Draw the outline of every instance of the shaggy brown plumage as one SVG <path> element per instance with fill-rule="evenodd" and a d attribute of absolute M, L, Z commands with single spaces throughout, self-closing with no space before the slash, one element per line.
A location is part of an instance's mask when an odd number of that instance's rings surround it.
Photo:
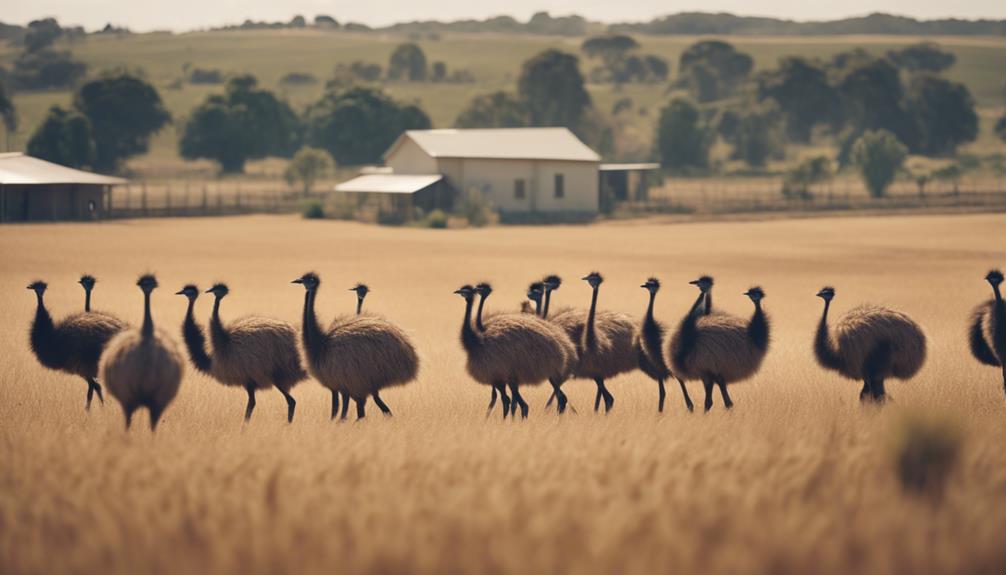
<path fill-rule="evenodd" d="M 475 291 L 471 286 L 465 286 L 456 291 L 466 299 L 466 309 L 461 331 L 462 344 L 467 354 L 466 370 L 477 382 L 499 388 L 505 385 L 510 387 L 513 399 L 521 409 L 522 417 L 526 417 L 528 410 L 519 393 L 519 386 L 540 384 L 552 377 L 562 377 L 569 369 L 571 362 L 569 356 L 570 345 L 566 346 L 562 332 L 534 315 L 522 314 L 498 314 L 484 319 L 484 332 L 472 327 L 472 310 Z"/>
<path fill-rule="evenodd" d="M 333 392 L 333 418 L 336 406 L 336 394 L 344 392 L 356 401 L 358 418 L 364 417 L 366 399 L 371 395 L 383 413 L 390 415 L 390 411 L 378 395 L 381 390 L 406 384 L 416 379 L 419 368 L 419 359 L 414 346 L 405 332 L 386 319 L 376 314 L 344 315 L 335 318 L 325 331 L 319 324 L 314 309 L 315 299 L 320 280 L 316 274 L 308 273 L 293 282 L 303 284 L 306 288 L 302 336 L 310 374 Z"/>
<path fill-rule="evenodd" d="M 656 320 L 654 314 L 654 305 L 656 296 L 660 288 L 660 282 L 655 278 L 649 278 L 641 287 L 648 290 L 649 294 L 647 310 L 635 336 L 634 343 L 637 353 L 639 369 L 652 379 L 658 383 L 658 412 L 663 412 L 666 397 L 665 380 L 674 377 L 665 360 L 663 348 L 666 330 L 662 323 Z M 683 395 L 687 409 L 692 412 L 694 407 L 683 380 L 678 379 L 679 385 Z"/>
<path fill-rule="evenodd" d="M 141 328 L 123 331 L 110 342 L 101 362 L 101 373 L 111 395 L 119 401 L 125 414 L 126 428 L 130 427 L 134 411 L 142 406 L 149 410 L 151 429 L 155 430 L 164 411 L 177 394 L 184 371 L 184 361 L 175 341 L 163 330 L 155 329 L 150 308 L 151 293 L 157 286 L 155 278 L 149 275 L 141 277 L 138 283 L 144 294 L 144 319 Z"/>
<path fill-rule="evenodd" d="M 833 334 L 829 334 L 827 321 L 831 300 L 834 296 L 834 288 L 824 288 L 817 294 L 826 301 L 815 339 L 815 354 L 821 367 L 833 370 L 850 379 L 865 381 L 860 395 L 861 399 L 883 400 L 886 394 L 884 387 L 884 380 L 891 377 L 904 380 L 912 378 L 921 368 L 925 361 L 927 350 L 926 337 L 920 326 L 905 314 L 879 306 L 865 304 L 851 310 L 836 324 Z"/>
<path fill-rule="evenodd" d="M 994 294 L 994 298 L 976 307 L 972 313 L 971 320 L 969 324 L 969 343 L 973 356 L 983 364 L 1002 368 L 1004 390 L 1006 390 L 1006 303 L 1003 299 L 1000 286 L 1004 279 L 1001 270 L 990 270 L 985 279 L 992 287 Z"/>
<path fill-rule="evenodd" d="M 37 302 L 36 314 L 30 330 L 30 346 L 40 363 L 47 368 L 82 377 L 88 385 L 86 408 L 90 408 L 94 394 L 103 403 L 102 388 L 96 380 L 99 370 L 99 364 L 103 351 L 114 336 L 127 328 L 127 324 L 114 316 L 95 312 L 74 313 L 55 324 L 44 304 L 44 294 L 48 285 L 38 280 L 27 287 L 36 292 Z"/>

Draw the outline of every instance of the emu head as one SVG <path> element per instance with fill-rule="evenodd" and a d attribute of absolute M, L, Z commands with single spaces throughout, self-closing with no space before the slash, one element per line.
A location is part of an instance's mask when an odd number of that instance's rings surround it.
<path fill-rule="evenodd" d="M 997 286 L 1003 282 L 1004 277 L 1002 272 L 998 269 L 994 269 L 989 271 L 985 278 L 993 287 Z"/>
<path fill-rule="evenodd" d="M 315 291 L 320 285 L 320 278 L 315 272 L 308 272 L 299 278 L 295 279 L 291 283 L 303 285 L 307 291 Z"/>
<path fill-rule="evenodd" d="M 86 274 L 82 275 L 78 282 L 87 292 L 91 291 L 96 283 L 96 279 L 93 275 Z"/>
<path fill-rule="evenodd" d="M 835 288 L 828 286 L 826 286 L 819 291 L 816 295 L 820 297 L 827 302 L 829 302 L 834 298 L 835 294 Z"/>
<path fill-rule="evenodd" d="M 595 271 L 582 278 L 583 280 L 587 281 L 592 288 L 596 289 L 604 281 L 602 275 L 598 272 Z"/>
<path fill-rule="evenodd" d="M 689 283 L 696 286 L 700 289 L 702 293 L 706 293 L 713 287 L 714 281 L 712 277 L 705 275 L 697 279 L 690 282 Z"/>
<path fill-rule="evenodd" d="M 223 283 L 217 283 L 210 287 L 206 292 L 214 295 L 217 299 L 221 299 L 225 297 L 229 293 L 229 289 L 227 285 Z"/>
<path fill-rule="evenodd" d="M 182 295 L 193 301 L 197 299 L 199 295 L 199 291 L 196 285 L 192 284 L 186 284 L 180 291 L 176 292 L 176 295 Z"/>
<path fill-rule="evenodd" d="M 553 291 L 558 290 L 561 285 L 562 281 L 560 277 L 556 275 L 549 275 L 543 279 L 542 284 L 545 290 L 549 291 Z"/>
<path fill-rule="evenodd" d="M 357 296 L 360 300 L 364 299 L 369 292 L 370 291 L 368 286 L 359 282 L 357 285 L 348 290 L 356 292 Z"/>
<path fill-rule="evenodd" d="M 474 291 L 478 294 L 484 298 L 486 298 L 492 293 L 493 289 L 489 283 L 485 282 L 480 282 L 474 287 Z"/>
<path fill-rule="evenodd" d="M 545 288 L 543 282 L 535 282 L 529 285 L 527 293 L 527 298 L 535 302 L 540 302 Z"/>
<path fill-rule="evenodd" d="M 150 274 L 147 274 L 140 277 L 137 282 L 137 286 L 139 286 L 143 292 L 148 294 L 158 287 L 158 283 L 154 275 Z"/>
<path fill-rule="evenodd" d="M 743 294 L 747 296 L 754 302 L 759 302 L 766 296 L 762 288 L 757 286 L 751 288 Z"/>
<path fill-rule="evenodd" d="M 467 301 L 471 301 L 473 298 L 475 293 L 475 289 L 470 285 L 465 285 L 454 291 L 454 293 L 460 295 Z"/>
<path fill-rule="evenodd" d="M 645 283 L 640 286 L 642 288 L 647 289 L 650 293 L 654 294 L 659 291 L 660 287 L 660 283 L 658 279 L 652 277 L 647 279 Z"/>
<path fill-rule="evenodd" d="M 27 289 L 32 290 L 40 297 L 44 294 L 47 288 L 47 283 L 40 280 L 38 280 L 31 283 L 27 286 Z"/>

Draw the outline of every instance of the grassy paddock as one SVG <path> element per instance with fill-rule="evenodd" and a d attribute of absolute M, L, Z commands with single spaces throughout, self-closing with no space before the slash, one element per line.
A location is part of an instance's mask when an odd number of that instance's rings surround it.
<path fill-rule="evenodd" d="M 7 573 L 67 572 L 650 573 L 1001 573 L 1006 567 L 1006 451 L 1006 402 L 999 373 L 978 365 L 968 354 L 964 321 L 972 305 L 990 296 L 982 277 L 989 266 L 1006 264 L 1006 215 L 822 219 L 667 226 L 641 222 L 564 227 L 432 231 L 266 216 L 0 227 L 0 301 L 7 312 L 0 326 L 0 501 L 0 571 Z M 424 361 L 418 383 L 383 394 L 396 416 L 385 420 L 374 411 L 363 423 L 328 422 L 328 396 L 314 380 L 297 386 L 298 418 L 288 427 L 281 394 L 262 392 L 251 424 L 241 425 L 245 395 L 189 371 L 156 436 L 147 432 L 145 415 L 128 435 L 115 401 L 84 413 L 84 382 L 39 368 L 26 343 L 35 300 L 24 285 L 40 276 L 51 283 L 47 303 L 57 318 L 83 305 L 76 277 L 86 271 L 99 277 L 94 304 L 139 324 L 142 298 L 134 283 L 140 272 L 156 271 L 162 286 L 153 297 L 157 324 L 178 335 L 185 304 L 174 292 L 187 282 L 229 281 L 232 291 L 222 307 L 225 319 L 256 312 L 299 322 L 303 292 L 288 282 L 311 268 L 322 274 L 319 311 L 324 319 L 353 310 L 352 283 L 363 280 L 374 289 L 365 306 L 392 318 L 411 333 Z M 675 385 L 670 386 L 667 413 L 657 416 L 655 384 L 637 373 L 614 379 L 615 410 L 607 417 L 590 413 L 593 384 L 576 380 L 566 386 L 579 414 L 561 418 L 542 410 L 547 389 L 527 390 L 532 416 L 526 423 L 483 418 L 489 392 L 466 377 L 458 336 L 463 301 L 451 292 L 462 283 L 488 278 L 497 285 L 489 308 L 515 308 L 527 281 L 551 271 L 567 279 L 557 296 L 558 305 L 587 305 L 590 291 L 578 278 L 594 268 L 606 274 L 599 305 L 639 315 L 647 302 L 639 283 L 651 274 L 664 281 L 656 314 L 672 327 L 696 295 L 686 282 L 704 271 L 717 277 L 717 305 L 747 316 L 752 304 L 739 294 L 755 282 L 764 287 L 774 328 L 771 352 L 757 377 L 733 387 L 734 410 L 688 415 Z M 879 412 L 858 406 L 858 385 L 818 369 L 811 355 L 811 337 L 822 306 L 814 292 L 826 283 L 837 286 L 836 315 L 863 301 L 888 304 L 913 316 L 929 334 L 929 361 L 915 381 L 888 385 L 895 402 Z M 952 421 L 964 435 L 963 451 L 941 504 L 905 495 L 899 489 L 891 449 L 905 413 L 922 413 Z M 211 303 L 205 295 L 196 309 L 203 322 Z"/>
<path fill-rule="evenodd" d="M 197 32 L 175 35 L 160 33 L 120 37 L 93 36 L 66 46 L 94 72 L 112 68 L 142 69 L 160 91 L 176 121 L 155 138 L 150 154 L 131 163 L 132 168 L 144 174 L 211 173 L 209 165 L 184 163 L 177 155 L 178 128 L 192 109 L 209 94 L 223 90 L 221 86 L 183 84 L 180 90 L 167 87 L 184 76 L 183 66 L 218 69 L 226 73 L 254 73 L 267 88 L 278 90 L 299 109 L 318 98 L 337 64 L 361 60 L 386 65 L 390 53 L 404 38 L 390 35 L 326 32 L 314 30 L 276 30 L 270 31 Z M 473 72 L 476 81 L 470 84 L 394 83 L 385 86 L 395 97 L 419 103 L 438 127 L 450 127 L 459 112 L 473 96 L 494 90 L 514 88 L 521 63 L 544 48 L 555 47 L 579 54 L 580 39 L 536 36 L 448 34 L 441 39 L 419 41 L 430 62 L 444 60 L 450 69 L 465 68 Z M 1006 66 L 1006 39 L 971 37 L 931 37 L 959 58 L 949 77 L 967 84 L 982 111 L 982 136 L 970 149 L 979 152 L 1002 148 L 991 129 L 1004 104 L 1001 70 Z M 827 58 L 838 52 L 858 47 L 877 53 L 927 38 L 897 36 L 781 37 L 737 36 L 725 38 L 753 56 L 757 68 L 772 68 L 782 56 L 793 55 Z M 592 85 L 588 87 L 597 107 L 607 113 L 618 98 L 631 97 L 635 108 L 619 116 L 624 138 L 631 139 L 630 149 L 648 148 L 659 109 L 668 99 L 665 85 L 632 85 L 618 88 L 608 85 Z M 70 92 L 21 92 L 14 97 L 22 122 L 16 139 L 22 146 L 53 103 L 69 104 Z M 667 58 L 675 75 L 680 53 L 701 37 L 683 36 L 659 37 L 641 36 L 641 50 Z M 308 72 L 320 79 L 319 84 L 287 88 L 279 86 L 279 79 L 288 72 Z M 0 64 L 9 68 L 18 53 L 13 46 L 0 46 Z M 596 64 L 583 59 L 582 68 L 586 72 Z"/>

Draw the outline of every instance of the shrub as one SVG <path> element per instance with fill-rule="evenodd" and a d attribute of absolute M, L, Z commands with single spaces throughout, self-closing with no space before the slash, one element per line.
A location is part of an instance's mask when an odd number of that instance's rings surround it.
<path fill-rule="evenodd" d="M 483 194 L 478 189 L 469 189 L 466 193 L 461 206 L 461 213 L 467 220 L 469 224 L 474 227 L 483 227 L 491 223 L 493 219 L 493 212 L 489 203 Z"/>
<path fill-rule="evenodd" d="M 892 453 L 897 476 L 903 490 L 909 493 L 930 496 L 938 500 L 943 496 L 947 482 L 959 460 L 964 438 L 962 431 L 953 421 L 929 414 L 913 413 L 903 417 L 895 435 Z"/>
<path fill-rule="evenodd" d="M 423 220 L 424 226 L 434 229 L 446 229 L 448 226 L 448 215 L 441 210 L 435 209 L 428 214 Z"/>
<path fill-rule="evenodd" d="M 858 167 L 863 180 L 873 197 L 884 197 L 887 188 L 894 179 L 897 173 L 901 168 L 907 156 L 907 149 L 893 134 L 885 130 L 867 132 L 855 142 L 852 148 L 852 161 Z"/>
<path fill-rule="evenodd" d="M 316 199 L 310 199 L 302 202 L 300 206 L 301 214 L 304 219 L 321 219 L 325 218 L 325 211 L 322 202 Z"/>
<path fill-rule="evenodd" d="M 189 83 L 194 84 L 214 85 L 223 83 L 224 79 L 223 73 L 219 70 L 215 69 L 208 69 L 194 68 L 189 75 Z"/>

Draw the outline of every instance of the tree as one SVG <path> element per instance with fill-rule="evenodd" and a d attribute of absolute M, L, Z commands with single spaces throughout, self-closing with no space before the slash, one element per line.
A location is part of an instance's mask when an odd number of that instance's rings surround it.
<path fill-rule="evenodd" d="M 553 49 L 549 49 L 524 62 L 518 83 L 518 93 L 527 108 L 531 124 L 535 126 L 563 126 L 576 131 L 579 127 L 585 113 L 591 106 L 591 99 L 585 88 L 583 77 L 579 70 L 579 61 L 576 56 Z"/>
<path fill-rule="evenodd" d="M 613 35 L 595 36 L 587 39 L 581 45 L 581 50 L 589 57 L 594 58 L 599 57 L 606 60 L 613 59 L 619 59 L 623 57 L 625 53 L 639 48 L 638 42 L 631 37 L 626 35 L 617 34 Z"/>
<path fill-rule="evenodd" d="M 711 133 L 702 121 L 699 109 L 687 99 L 675 98 L 661 110 L 658 126 L 657 140 L 660 162 L 663 167 L 672 169 L 691 168 L 705 168 L 708 164 L 709 149 L 712 142 Z"/>
<path fill-rule="evenodd" d="M 749 55 L 737 51 L 731 44 L 716 40 L 696 42 L 682 53 L 679 60 L 680 85 L 689 89 L 702 102 L 722 99 L 731 95 L 737 87 L 746 81 L 753 68 L 753 60 Z"/>
<path fill-rule="evenodd" d="M 459 115 L 455 121 L 454 125 L 459 128 L 493 128 L 522 127 L 528 125 L 528 114 L 526 108 L 522 102 L 513 96 L 503 91 L 498 91 L 493 93 L 477 96 L 470 101 L 468 105 Z"/>
<path fill-rule="evenodd" d="M 299 121 L 290 106 L 269 91 L 258 88 L 256 78 L 247 75 L 233 78 L 229 81 L 224 95 L 213 95 L 193 111 L 192 115 L 185 124 L 179 144 L 179 150 L 182 156 L 188 159 L 205 158 L 217 161 L 225 173 L 241 172 L 247 160 L 275 156 L 288 157 L 295 150 L 299 140 Z"/>
<path fill-rule="evenodd" d="M 997 122 L 994 128 L 995 132 L 1002 141 L 1006 142 L 1006 114 L 1004 114 Z"/>
<path fill-rule="evenodd" d="M 58 106 L 52 106 L 45 119 L 28 141 L 26 149 L 29 155 L 59 164 L 75 168 L 91 165 L 95 156 L 95 147 L 92 137 L 90 124 L 86 117 L 73 110 L 66 110 Z"/>
<path fill-rule="evenodd" d="M 300 182 L 303 197 L 308 197 L 316 181 L 322 177 L 333 167 L 331 157 L 326 151 L 315 148 L 303 147 L 293 156 L 284 173 L 284 178 L 291 187 Z"/>
<path fill-rule="evenodd" d="M 336 28 L 340 25 L 334 18 L 328 15 L 316 15 L 314 19 L 314 26 L 321 28 Z"/>
<path fill-rule="evenodd" d="M 57 21 L 53 18 L 46 18 L 29 22 L 24 38 L 25 51 L 30 53 L 39 51 L 49 47 L 52 44 L 62 35 L 63 31 Z"/>
<path fill-rule="evenodd" d="M 436 82 L 442 82 L 446 80 L 448 76 L 448 71 L 446 63 L 442 61 L 435 61 L 432 66 L 431 71 L 431 81 Z"/>
<path fill-rule="evenodd" d="M 838 78 L 837 88 L 841 98 L 843 113 L 852 130 L 859 133 L 871 130 L 885 130 L 894 134 L 904 141 L 911 141 L 913 125 L 909 116 L 903 108 L 903 87 L 898 69 L 886 59 L 877 59 L 855 53 L 847 64 L 837 72 Z"/>
<path fill-rule="evenodd" d="M 105 75 L 83 85 L 74 97 L 74 106 L 90 121 L 95 147 L 95 160 L 92 166 L 99 171 L 112 171 L 130 157 L 144 153 L 148 150 L 150 137 L 172 120 L 155 88 L 144 80 L 128 73 L 120 72 Z"/>
<path fill-rule="evenodd" d="M 931 74 L 926 73 L 917 75 L 913 78 L 907 98 L 906 109 L 916 126 L 915 133 L 919 136 L 911 141 L 910 149 L 915 153 L 932 156 L 937 155 L 953 154 L 958 146 L 964 143 L 974 141 L 978 134 L 978 119 L 973 98 L 964 84 L 953 82 Z"/>
<path fill-rule="evenodd" d="M 7 90 L 5 83 L 0 78 L 0 118 L 8 135 L 16 132 L 18 121 L 16 109 L 12 99 Z"/>
<path fill-rule="evenodd" d="M 390 56 L 388 67 L 388 77 L 392 80 L 402 80 L 412 82 L 421 82 L 426 80 L 427 74 L 427 60 L 425 54 L 419 46 L 413 43 L 405 43 L 399 45 Z"/>
<path fill-rule="evenodd" d="M 883 130 L 865 132 L 852 147 L 852 160 L 859 170 L 862 178 L 870 193 L 874 197 L 883 197 L 888 187 L 902 166 L 907 156 L 907 149 L 897 138 L 893 133 Z"/>
<path fill-rule="evenodd" d="M 805 160 L 787 172 L 784 178 L 782 192 L 786 198 L 794 198 L 807 200 L 812 199 L 813 195 L 810 191 L 811 186 L 829 181 L 833 176 L 833 170 L 830 159 L 825 156 L 816 156 Z"/>
<path fill-rule="evenodd" d="M 937 43 L 926 42 L 911 45 L 899 50 L 892 50 L 887 52 L 887 58 L 900 68 L 913 72 L 927 72 L 940 73 L 952 67 L 956 60 L 956 56 L 952 53 L 942 50 Z"/>
<path fill-rule="evenodd" d="M 11 77 L 12 84 L 16 87 L 22 89 L 37 90 L 63 88 L 71 87 L 76 81 L 83 77 L 86 71 L 86 65 L 81 62 L 74 60 L 69 52 L 41 49 L 34 52 L 27 52 L 19 56 L 15 61 Z"/>
<path fill-rule="evenodd" d="M 829 83 L 826 70 L 821 65 L 800 57 L 787 57 L 780 60 L 778 69 L 759 75 L 757 83 L 758 89 L 758 99 L 763 100 L 770 99 L 776 102 L 784 117 L 786 133 L 791 140 L 803 143 L 809 143 L 814 126 L 819 124 L 834 123 L 837 119 L 835 111 L 839 103 L 838 94 Z"/>
<path fill-rule="evenodd" d="M 765 166 L 769 158 L 782 154 L 782 145 L 779 124 L 779 114 L 777 109 L 773 106 L 766 107 L 749 107 L 737 116 L 735 127 L 730 131 L 727 139 L 733 146 L 732 158 L 742 160 L 750 166 L 759 168 Z"/>
<path fill-rule="evenodd" d="M 324 149 L 341 165 L 359 165 L 379 162 L 383 153 L 406 129 L 429 129 L 432 125 L 427 115 L 416 106 L 400 104 L 378 89 L 357 86 L 327 92 L 320 101 L 312 105 L 307 112 L 307 142 L 312 146 Z"/>

